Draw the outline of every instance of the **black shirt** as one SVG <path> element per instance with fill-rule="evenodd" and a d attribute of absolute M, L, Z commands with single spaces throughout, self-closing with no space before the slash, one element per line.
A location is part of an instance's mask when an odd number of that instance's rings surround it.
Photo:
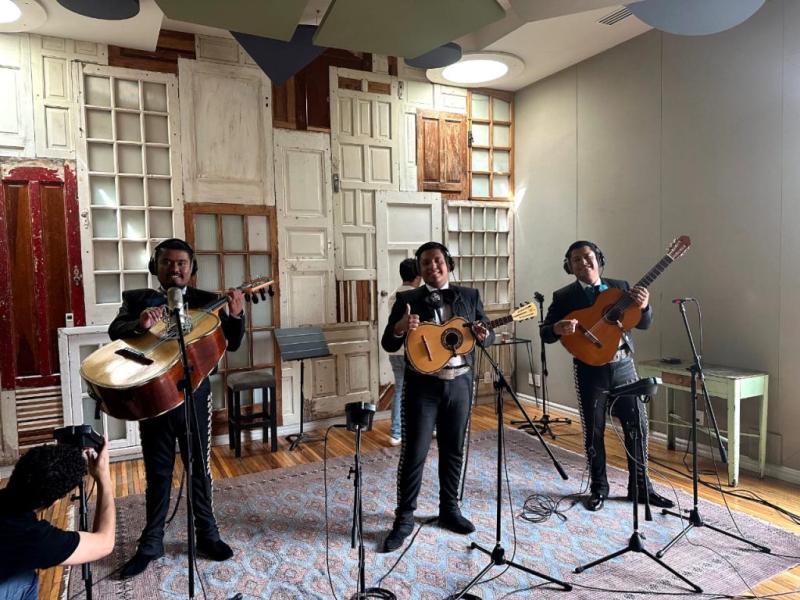
<path fill-rule="evenodd" d="M 0 582 L 11 576 L 36 569 L 44 569 L 61 564 L 75 551 L 79 543 L 79 533 L 75 531 L 64 531 L 45 521 L 37 519 L 35 513 L 31 511 L 19 513 L 10 509 L 8 505 L 7 490 L 0 490 L 0 564 Z"/>

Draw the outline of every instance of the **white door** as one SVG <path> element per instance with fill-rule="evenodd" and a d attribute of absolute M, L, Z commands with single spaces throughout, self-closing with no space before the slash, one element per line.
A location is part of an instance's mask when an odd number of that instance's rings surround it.
<path fill-rule="evenodd" d="M 441 194 L 432 192 L 378 192 L 376 206 L 377 218 L 377 258 L 378 296 L 378 340 L 382 334 L 391 308 L 389 301 L 391 294 L 401 283 L 399 272 L 399 265 L 402 260 L 414 256 L 414 250 L 427 241 L 442 241 L 442 211 Z M 380 385 L 392 383 L 392 376 L 387 354 L 381 350 L 379 367 Z"/>
<path fill-rule="evenodd" d="M 329 139 L 327 134 L 276 129 L 275 134 L 275 161 L 276 195 L 279 243 L 281 299 L 281 321 L 283 327 L 295 327 L 303 325 L 332 323 L 336 321 L 333 245 L 333 221 Z"/>
<path fill-rule="evenodd" d="M 375 229 L 375 193 L 380 190 L 399 190 L 399 118 L 398 79 L 387 75 L 330 67 L 331 147 L 334 196 L 334 216 L 336 243 L 336 277 L 340 280 L 376 280 Z"/>

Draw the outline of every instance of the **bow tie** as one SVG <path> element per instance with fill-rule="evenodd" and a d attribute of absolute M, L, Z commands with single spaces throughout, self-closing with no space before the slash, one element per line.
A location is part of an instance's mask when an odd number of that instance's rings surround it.
<path fill-rule="evenodd" d="M 602 283 L 592 286 L 588 286 L 584 289 L 588 299 L 592 302 L 596 299 L 599 294 L 609 288 L 607 285 Z"/>

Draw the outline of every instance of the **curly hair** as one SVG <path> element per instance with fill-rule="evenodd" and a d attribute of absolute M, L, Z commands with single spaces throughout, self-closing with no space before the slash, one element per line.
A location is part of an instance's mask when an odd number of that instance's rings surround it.
<path fill-rule="evenodd" d="M 36 447 L 28 451 L 16 464 L 8 481 L 7 496 L 14 508 L 20 511 L 33 511 L 48 507 L 76 487 L 87 473 L 87 466 L 81 450 L 74 446 L 57 444 Z"/>

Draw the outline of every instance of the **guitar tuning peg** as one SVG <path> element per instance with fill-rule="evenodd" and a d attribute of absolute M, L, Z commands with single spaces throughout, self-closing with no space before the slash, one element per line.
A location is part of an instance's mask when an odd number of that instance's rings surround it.
<path fill-rule="evenodd" d="M 261 300 L 266 301 L 266 294 L 263 288 L 260 291 L 259 289 L 259 293 Z"/>
<path fill-rule="evenodd" d="M 251 296 L 249 293 L 245 293 L 244 296 L 245 299 L 247 303 L 251 302 Z"/>
<path fill-rule="evenodd" d="M 269 285 L 268 288 L 268 295 L 271 297 L 273 297 L 275 293 L 273 288 L 272 285 Z"/>
<path fill-rule="evenodd" d="M 254 304 L 258 304 L 259 300 L 258 295 L 255 293 L 253 293 L 251 299 L 252 297 L 252 303 Z"/>

